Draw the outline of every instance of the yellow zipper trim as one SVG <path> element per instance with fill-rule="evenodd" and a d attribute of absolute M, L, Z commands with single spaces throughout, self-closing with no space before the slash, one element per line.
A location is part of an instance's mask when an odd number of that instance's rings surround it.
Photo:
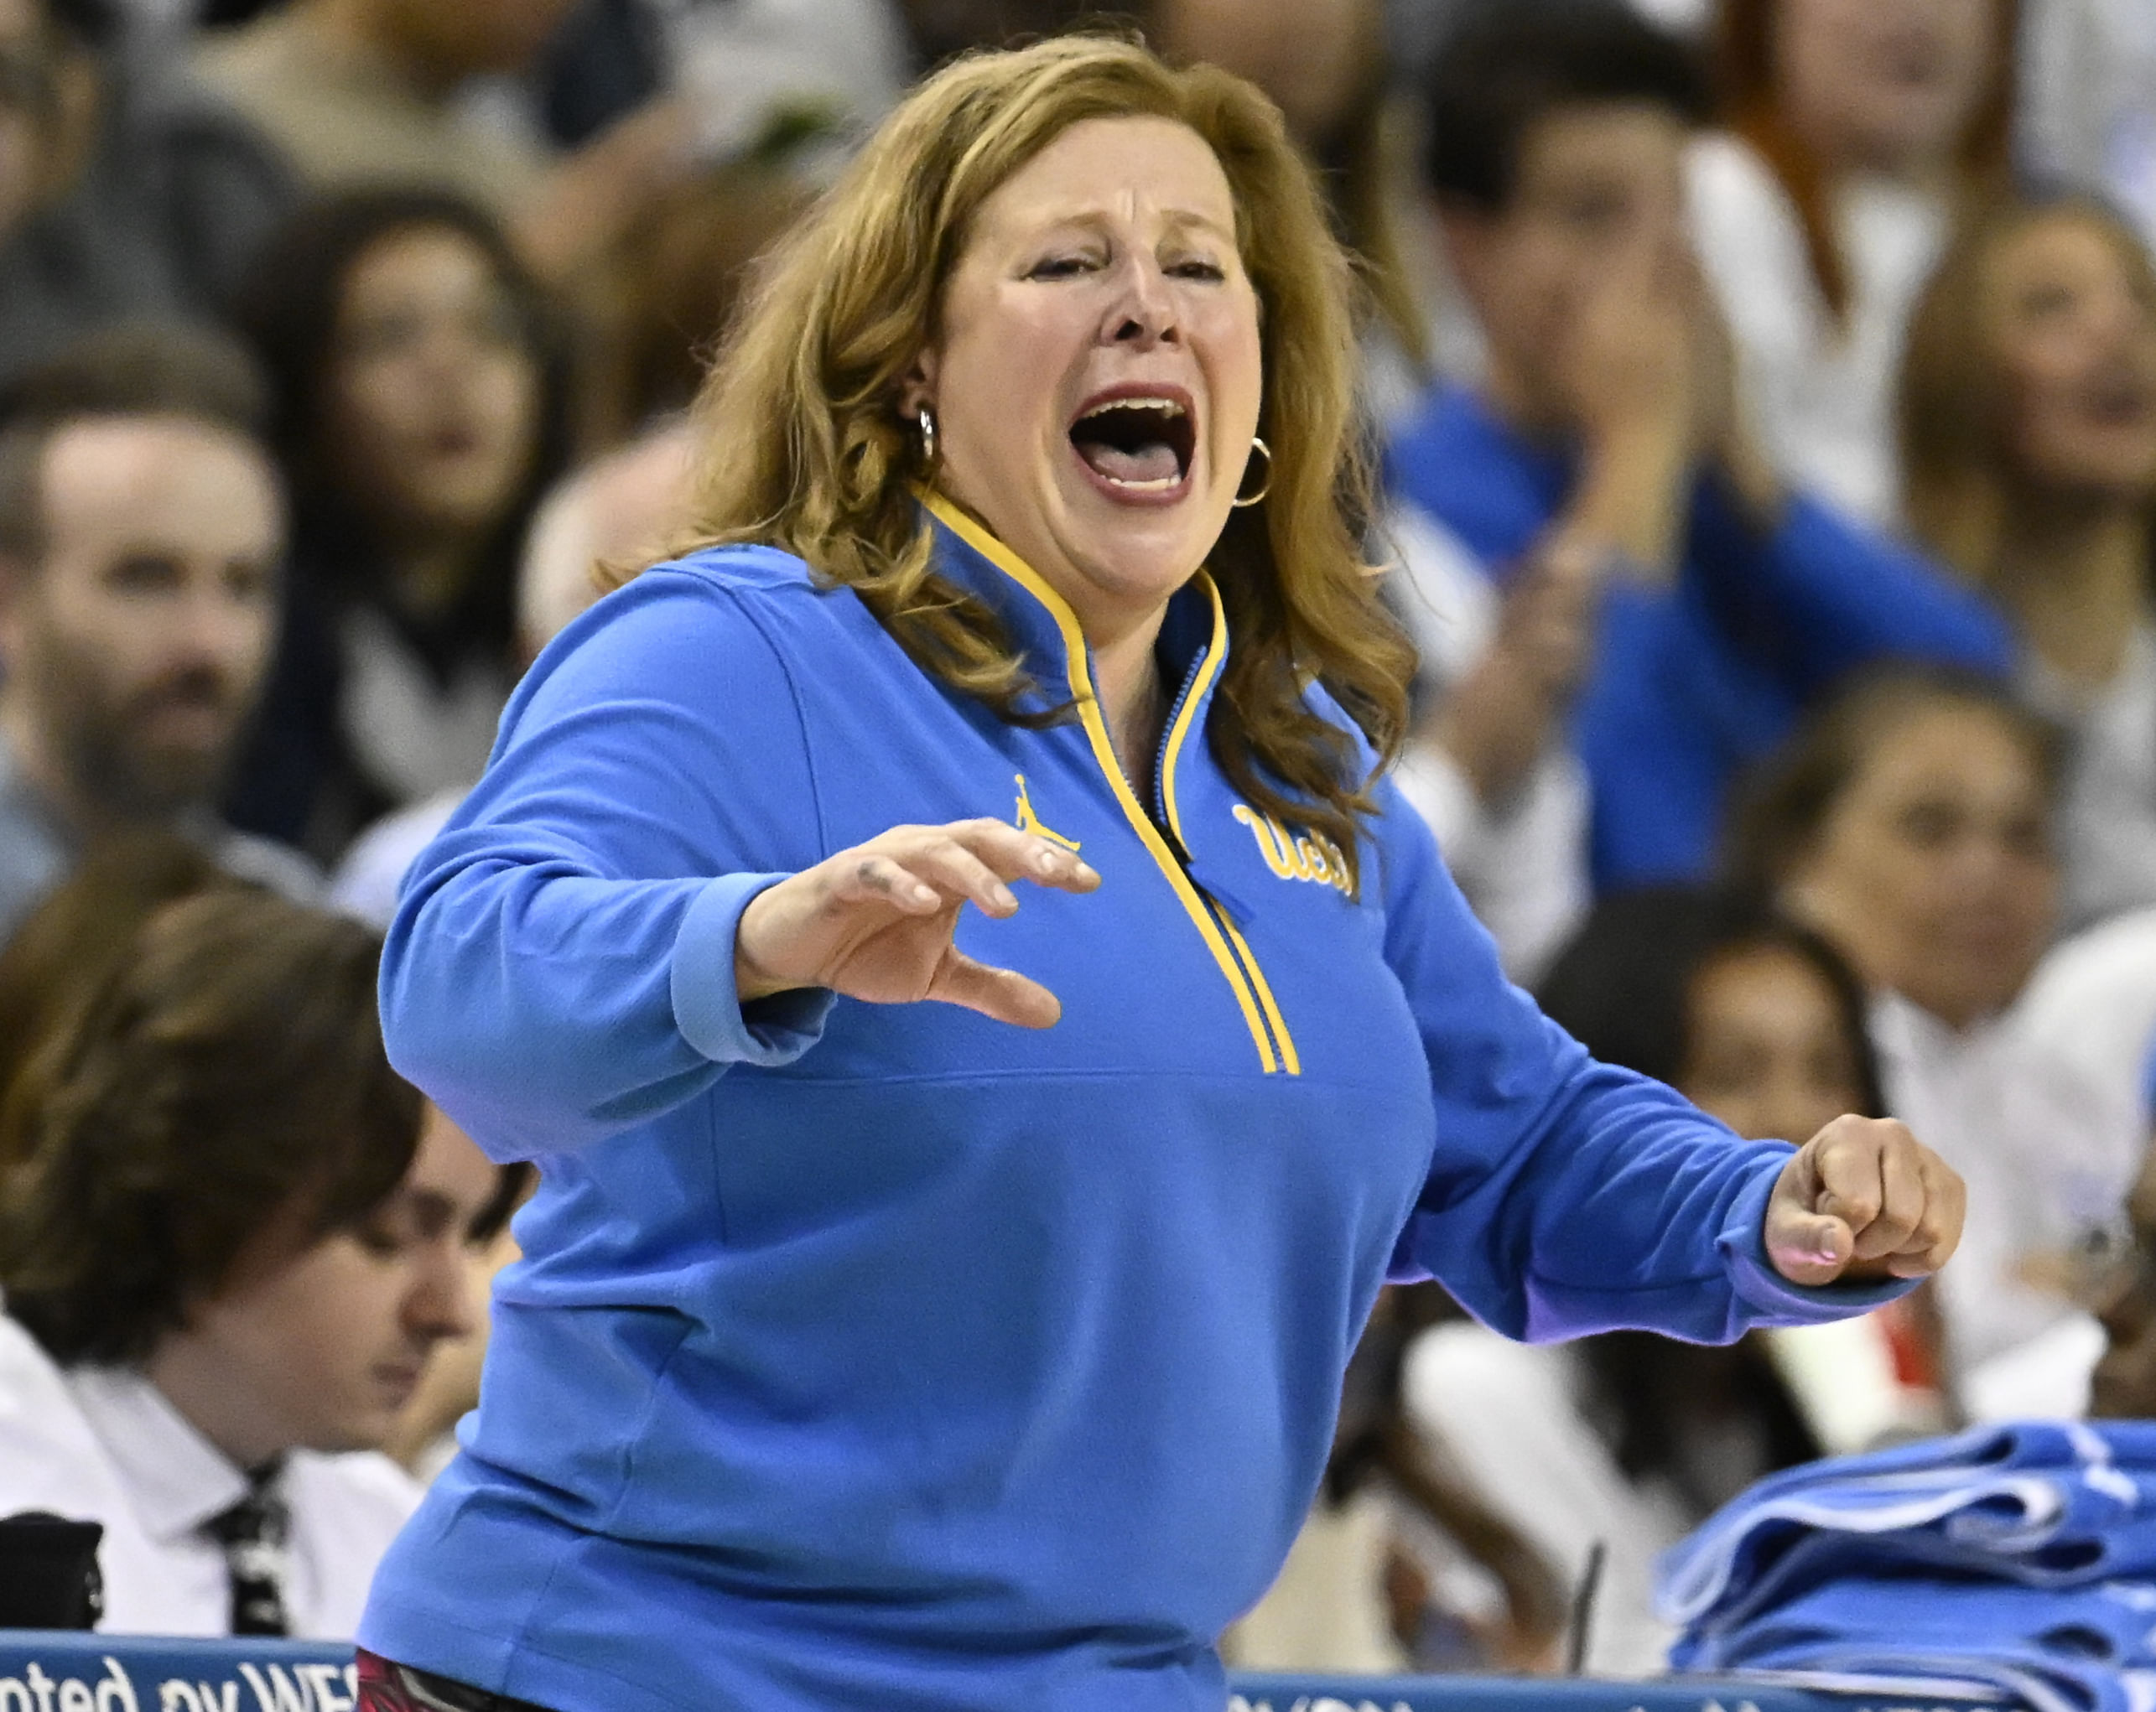
<path fill-rule="evenodd" d="M 1173 782 L 1181 750 L 1195 722 L 1196 711 L 1220 669 L 1224 655 L 1217 644 L 1226 630 L 1224 606 L 1216 584 L 1202 570 L 1197 575 L 1210 601 L 1213 617 L 1212 636 L 1198 670 L 1170 729 L 1161 754 L 1161 792 L 1171 833 L 1187 849 L 1182 827 Z"/>
<path fill-rule="evenodd" d="M 1196 713 L 1225 657 L 1217 643 L 1227 629 L 1224 605 L 1216 583 L 1202 571 L 1198 577 L 1210 601 L 1213 615 L 1212 641 L 1167 735 L 1162 757 L 1161 794 L 1171 832 L 1187 851 L 1189 843 L 1183 835 L 1174 786 L 1180 751 L 1195 722 Z M 1250 948 L 1225 911 L 1209 910 L 1234 947 L 1277 1043 L 1283 1067 L 1291 1075 L 1301 1074 L 1299 1057 L 1276 1001 Z"/>
<path fill-rule="evenodd" d="M 1281 1011 L 1253 952 L 1231 919 L 1222 910 L 1219 922 L 1241 958 L 1279 1046 L 1284 1069 L 1289 1075 L 1301 1075 L 1299 1056 Z"/>
<path fill-rule="evenodd" d="M 1281 1067 L 1259 1004 L 1210 910 L 1131 790 L 1113 748 L 1090 678 L 1085 640 L 1074 616 L 1059 596 L 1011 551 L 941 495 L 924 490 L 920 495 L 926 508 L 959 537 L 1038 600 L 1055 620 L 1064 642 L 1070 687 L 1094 753 L 1131 827 L 1171 885 L 1236 997 L 1266 1074 L 1277 1073 Z"/>

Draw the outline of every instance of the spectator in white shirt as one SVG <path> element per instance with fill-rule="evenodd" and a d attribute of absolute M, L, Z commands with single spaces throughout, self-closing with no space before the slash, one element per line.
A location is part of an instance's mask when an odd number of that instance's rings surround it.
<path fill-rule="evenodd" d="M 1914 316 L 1902 383 L 1900 424 L 1909 520 L 1925 546 L 1996 600 L 2020 632 L 2022 695 L 2073 735 L 2060 827 L 2066 925 L 2078 928 L 2122 910 L 2156 905 L 2156 268 L 2133 232 L 2100 203 L 2075 200 L 2003 205 L 1974 228 L 1944 261 Z"/>
<path fill-rule="evenodd" d="M 1955 1268 L 1938 1284 L 1950 1364 L 1963 1407 L 1973 1416 L 2078 1414 L 2101 1336 L 2073 1304 L 2088 1263 L 2116 1241 L 2144 1137 L 2139 1113 L 2095 1087 L 2033 1037 L 2017 1004 L 2055 926 L 2060 876 L 2051 834 L 2061 766 L 2054 731 L 1987 683 L 1941 671 L 1901 667 L 1856 682 L 1826 707 L 1769 768 L 1736 826 L 1732 864 L 1740 880 L 1771 894 L 1837 944 L 1873 990 L 1872 1028 L 1890 1113 L 1931 1137 L 1969 1185 L 1968 1232 Z"/>
<path fill-rule="evenodd" d="M 2114 1102 L 2143 1102 L 2148 1093 L 2148 1076 L 2156 1071 L 2156 906 L 2117 916 L 2057 946 L 2042 962 L 2018 1009 L 2030 1034 L 2055 1055 L 2071 1060 L 2086 1079 L 2104 1089 Z"/>
<path fill-rule="evenodd" d="M 16 1076 L 0 1119 L 0 1157 L 17 1161 L 0 1185 L 0 1516 L 34 1512 L 100 1523 L 107 1630 L 182 1635 L 255 1633 L 345 1638 L 353 1632 L 376 1562 L 418 1499 L 418 1488 L 379 1454 L 439 1343 L 471 1329 L 465 1252 L 497 1227 L 516 1187 L 451 1125 L 423 1122 L 421 1098 L 388 1067 L 375 1010 L 378 941 L 357 923 L 222 883 L 150 915 L 127 959 Z"/>
<path fill-rule="evenodd" d="M 1785 477 L 1868 522 L 1893 521 L 1899 508 L 1891 394 L 1908 316 L 1964 202 L 2005 181 L 2013 95 L 2013 0 L 1725 0 L 1717 18 L 1716 74 L 1726 130 L 1695 145 L 1691 178 L 1696 241 L 1738 346 L 1746 392 Z"/>

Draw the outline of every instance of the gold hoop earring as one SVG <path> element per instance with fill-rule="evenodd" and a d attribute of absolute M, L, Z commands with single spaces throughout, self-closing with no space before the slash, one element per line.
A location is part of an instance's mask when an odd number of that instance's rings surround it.
<path fill-rule="evenodd" d="M 1264 439 L 1253 436 L 1252 450 L 1264 455 L 1265 459 L 1265 480 L 1258 492 L 1248 497 L 1239 495 L 1231 502 L 1234 508 L 1244 508 L 1260 504 L 1269 494 L 1272 478 L 1272 455 Z"/>
<path fill-rule="evenodd" d="M 922 436 L 923 460 L 925 464 L 933 468 L 937 461 L 937 430 L 934 417 L 924 403 L 917 408 L 916 419 Z"/>

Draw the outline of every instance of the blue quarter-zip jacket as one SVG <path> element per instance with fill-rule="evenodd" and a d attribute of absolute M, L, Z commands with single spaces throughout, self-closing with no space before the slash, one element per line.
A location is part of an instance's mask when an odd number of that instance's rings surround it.
<path fill-rule="evenodd" d="M 1327 1454 L 1343 1366 L 1383 1279 L 1434 1274 L 1500 1330 L 1542 1339 L 1626 1325 L 1706 1339 L 1862 1310 L 1892 1290 L 1800 1291 L 1770 1270 L 1759 1229 L 1785 1146 L 1742 1143 L 1657 1085 L 1597 1064 L 1506 983 L 1416 817 L 1385 786 L 1355 898 L 1318 845 L 1252 812 L 1215 766 L 1205 736 L 1227 646 L 1218 601 L 1203 576 L 1175 598 L 1160 644 L 1177 695 L 1150 805 L 1136 801 L 1114 760 L 1074 619 L 1043 583 L 969 521 L 932 501 L 943 570 L 995 606 L 1066 723 L 1016 728 L 918 670 L 850 592 L 818 590 L 799 561 L 771 549 L 720 549 L 648 572 L 582 618 L 544 654 L 511 704 L 488 776 L 409 877 L 382 968 L 383 1018 L 393 1060 L 498 1159 L 536 1159 L 543 1183 L 516 1226 L 526 1256 L 499 1279 L 481 1401 L 456 1457 L 382 1566 L 360 1638 L 383 1655 L 567 1712 L 1218 1712 L 1225 1694 L 1213 1640 L 1267 1588 L 1312 1498 Z M 731 984 L 735 922 L 757 890 L 891 827 L 1010 817 L 1077 847 L 1103 880 L 1088 897 L 1023 888 L 1015 918 L 961 917 L 960 947 L 1042 980 L 1064 1005 L 1057 1027 L 1030 1033 L 938 1003 L 886 1008 L 805 993 L 741 1007 Z"/>
<path fill-rule="evenodd" d="M 1595 659 L 1575 709 L 1571 734 L 1592 784 L 1590 864 L 1598 888 L 1698 878 L 1709 871 L 1731 783 L 1789 735 L 1801 712 L 1852 668 L 1897 656 L 1956 664 L 2003 677 L 2013 663 L 2011 630 L 1996 610 L 1919 554 L 1848 522 L 1808 496 L 1792 495 L 1775 529 L 1762 535 L 1716 479 L 1702 476 L 1695 483 L 1677 580 L 1668 590 L 1615 581 L 1604 594 Z M 1449 528 L 1498 576 L 1506 573 L 1567 506 L 1579 469 L 1576 451 L 1534 444 L 1505 424 L 1471 391 L 1441 385 L 1394 438 L 1385 458 L 1388 488 Z"/>

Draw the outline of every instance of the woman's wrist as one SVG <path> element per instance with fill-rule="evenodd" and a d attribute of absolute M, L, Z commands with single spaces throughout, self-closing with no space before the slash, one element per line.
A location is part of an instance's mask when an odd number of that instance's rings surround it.
<path fill-rule="evenodd" d="M 771 910 L 782 907 L 782 901 L 774 903 L 774 895 L 785 885 L 783 881 L 755 896 L 744 909 L 737 924 L 734 951 L 734 980 L 737 1000 L 743 1008 L 761 999 L 799 988 L 803 983 L 787 980 L 768 968 L 757 957 L 756 947 L 762 936 L 759 929 L 768 922 Z"/>

